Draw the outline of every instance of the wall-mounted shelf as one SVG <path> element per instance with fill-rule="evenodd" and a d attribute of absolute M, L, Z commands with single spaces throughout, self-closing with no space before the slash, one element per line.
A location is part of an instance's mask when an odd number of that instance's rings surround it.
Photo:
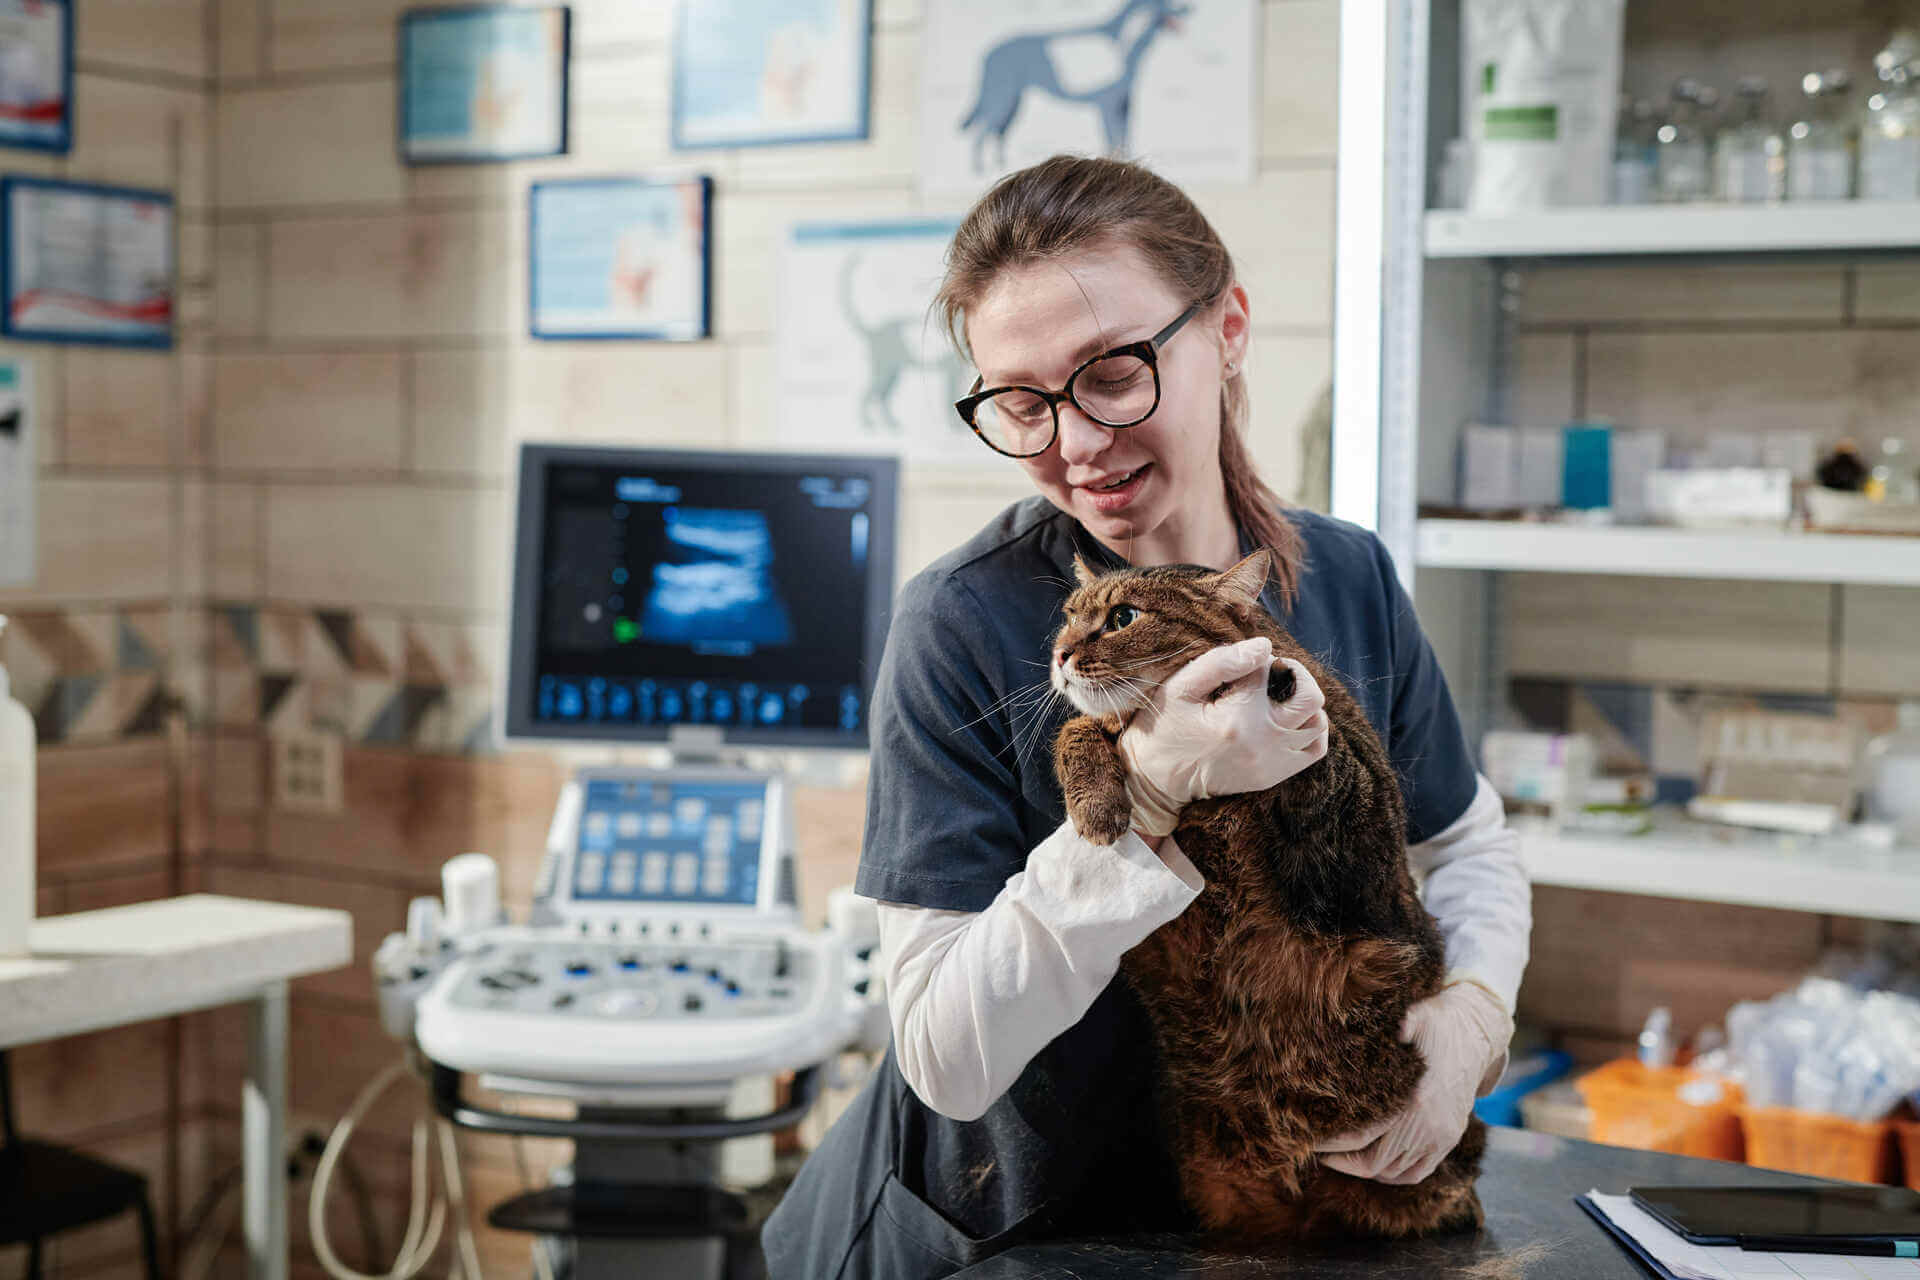
<path fill-rule="evenodd" d="M 1587 526 L 1475 520 L 1421 519 L 1416 528 L 1416 563 L 1422 567 L 1724 579 L 1742 579 L 1912 586 L 1920 585 L 1920 537 L 1750 531 L 1709 531 L 1672 528 Z"/>
<path fill-rule="evenodd" d="M 1835 201 L 1767 206 L 1721 205 L 1658 205 L 1557 209 L 1510 215 L 1479 215 L 1458 211 L 1432 211 L 1425 216 L 1425 253 L 1430 258 L 1501 258 L 1899 250 L 1920 250 L 1920 202 Z"/>
<path fill-rule="evenodd" d="M 1812 838 L 1739 831 L 1663 814 L 1652 833 L 1642 836 L 1605 836 L 1526 829 L 1521 836 L 1523 855 L 1535 884 L 1920 923 L 1920 848 L 1875 848 L 1845 837 Z"/>

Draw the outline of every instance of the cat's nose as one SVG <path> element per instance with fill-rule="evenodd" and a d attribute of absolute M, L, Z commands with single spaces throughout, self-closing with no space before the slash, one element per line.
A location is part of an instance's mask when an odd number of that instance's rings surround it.
<path fill-rule="evenodd" d="M 1056 648 L 1053 655 L 1055 666 L 1064 669 L 1074 653 L 1071 647 Z"/>

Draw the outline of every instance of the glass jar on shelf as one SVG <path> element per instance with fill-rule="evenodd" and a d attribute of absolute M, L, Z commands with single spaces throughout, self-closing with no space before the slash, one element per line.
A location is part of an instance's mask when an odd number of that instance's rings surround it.
<path fill-rule="evenodd" d="M 1883 87 L 1869 99 L 1861 127 L 1859 162 L 1859 195 L 1866 200 L 1920 200 L 1920 33 L 1905 29 L 1897 31 L 1873 61 Z"/>
<path fill-rule="evenodd" d="M 1800 83 L 1805 100 L 1803 114 L 1787 130 L 1787 197 L 1792 200 L 1846 199 L 1853 195 L 1855 144 L 1854 129 L 1846 108 L 1851 89 L 1851 76 L 1844 68 L 1806 74 Z"/>
<path fill-rule="evenodd" d="M 1865 487 L 1866 496 L 1877 501 L 1907 504 L 1920 503 L 1920 475 L 1916 475 L 1914 455 L 1903 438 L 1889 435 L 1882 440 L 1877 459 L 1868 476 Z"/>
<path fill-rule="evenodd" d="M 1655 132 L 1659 124 L 1652 103 L 1624 98 L 1618 110 L 1611 190 L 1611 202 L 1618 205 L 1650 204 L 1654 200 L 1655 180 Z"/>
<path fill-rule="evenodd" d="M 1743 77 L 1737 82 L 1732 123 L 1720 132 L 1714 143 L 1715 192 L 1722 200 L 1739 203 L 1779 202 L 1786 195 L 1786 163 L 1785 140 L 1769 121 L 1767 83 L 1762 77 Z"/>
<path fill-rule="evenodd" d="M 1655 132 L 1655 194 L 1657 202 L 1676 203 L 1704 200 L 1711 196 L 1713 184 L 1709 137 L 1710 117 L 1719 97 L 1713 89 L 1685 77 L 1674 84 L 1668 117 Z"/>

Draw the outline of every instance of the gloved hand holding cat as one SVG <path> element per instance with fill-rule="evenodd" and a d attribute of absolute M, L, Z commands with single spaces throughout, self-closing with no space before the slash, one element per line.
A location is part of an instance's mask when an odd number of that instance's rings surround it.
<path fill-rule="evenodd" d="M 1271 788 L 1325 757 L 1329 728 L 1322 691 L 1306 668 L 1289 657 L 1278 660 L 1293 671 L 1295 693 L 1281 704 L 1268 698 L 1268 672 L 1275 662 L 1271 640 L 1263 636 L 1212 649 L 1190 662 L 1156 689 L 1119 738 L 1118 748 L 1127 766 L 1127 787 L 1136 831 L 1159 837 L 1173 832 L 1183 808 L 1192 801 Z"/>

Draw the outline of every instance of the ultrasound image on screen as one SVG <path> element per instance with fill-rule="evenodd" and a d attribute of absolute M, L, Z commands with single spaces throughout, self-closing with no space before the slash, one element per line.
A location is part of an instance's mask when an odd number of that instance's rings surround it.
<path fill-rule="evenodd" d="M 559 464 L 550 467 L 542 557 L 539 649 L 531 692 L 535 720 L 554 724 L 713 725 L 732 728 L 862 730 L 872 484 L 860 474 L 650 468 L 642 472 L 610 464 Z"/>

